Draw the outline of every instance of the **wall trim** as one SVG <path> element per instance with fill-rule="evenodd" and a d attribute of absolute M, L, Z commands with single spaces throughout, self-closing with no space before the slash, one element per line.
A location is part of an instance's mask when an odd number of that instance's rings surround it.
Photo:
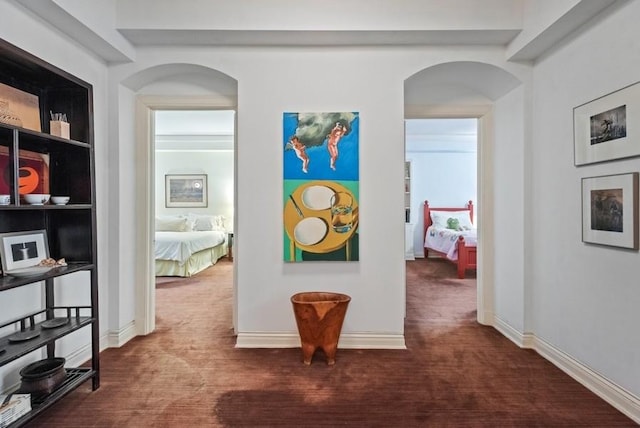
<path fill-rule="evenodd" d="M 75 349 L 72 353 L 65 355 L 66 365 L 70 367 L 78 367 L 82 365 L 91 360 L 92 356 L 91 342 Z M 100 336 L 99 343 L 99 348 L 101 352 L 110 347 L 109 340 L 109 333 Z M 43 354 L 43 358 L 47 356 Z"/>
<path fill-rule="evenodd" d="M 549 343 L 533 335 L 532 340 L 533 349 L 546 359 L 551 362 L 571 377 L 593 392 L 601 398 L 640 425 L 640 398 L 613 382 Z"/>
<path fill-rule="evenodd" d="M 521 348 L 532 349 L 572 378 L 581 384 L 635 422 L 640 424 L 640 398 L 631 393 L 551 344 L 531 333 L 521 333 L 500 318 L 494 316 L 494 323 L 493 327 Z"/>
<path fill-rule="evenodd" d="M 346 334 L 341 334 L 338 347 L 342 349 L 392 349 L 405 350 L 406 347 L 404 335 L 400 334 L 395 335 L 389 334 L 348 333 Z M 236 348 L 291 348 L 300 347 L 300 339 L 298 333 L 284 332 L 279 333 L 267 332 L 245 332 L 237 334 Z"/>
<path fill-rule="evenodd" d="M 136 324 L 135 321 L 131 321 L 126 325 L 117 330 L 111 330 L 108 332 L 107 339 L 108 347 L 112 347 L 118 348 L 122 346 L 132 339 L 137 336 Z"/>

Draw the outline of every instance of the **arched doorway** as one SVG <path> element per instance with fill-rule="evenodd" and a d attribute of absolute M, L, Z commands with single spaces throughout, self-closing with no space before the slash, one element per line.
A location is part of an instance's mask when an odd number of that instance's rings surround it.
<path fill-rule="evenodd" d="M 478 215 L 478 225 L 477 319 L 481 324 L 493 325 L 494 292 L 493 287 L 493 218 L 492 155 L 494 124 L 493 113 L 494 102 L 520 85 L 521 81 L 512 74 L 494 65 L 479 62 L 457 61 L 435 65 L 420 71 L 405 80 L 405 119 L 462 118 L 478 118 L 477 177 L 477 195 L 476 208 Z M 422 233 L 422 224 L 415 226 L 416 233 Z"/>
<path fill-rule="evenodd" d="M 153 269 L 153 217 L 155 200 L 154 193 L 155 184 L 154 173 L 154 110 L 214 110 L 218 109 L 237 110 L 237 81 L 225 74 L 207 67 L 190 64 L 164 64 L 138 72 L 122 81 L 122 85 L 133 92 L 134 103 L 136 154 L 136 203 L 135 257 L 136 298 L 135 317 L 136 334 L 143 335 L 152 332 L 155 327 L 155 273 Z M 233 322 L 236 326 L 236 284 L 234 275 L 234 294 Z M 237 261 L 234 265 L 234 274 L 237 268 Z M 237 172 L 234 172 L 234 183 L 237 176 Z M 234 158 L 234 170 L 237 163 Z M 236 191 L 234 186 L 234 201 Z"/>

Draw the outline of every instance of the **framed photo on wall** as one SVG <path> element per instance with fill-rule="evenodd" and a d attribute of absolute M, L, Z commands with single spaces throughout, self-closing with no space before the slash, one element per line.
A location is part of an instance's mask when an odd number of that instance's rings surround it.
<path fill-rule="evenodd" d="M 632 173 L 584 178 L 582 180 L 582 242 L 639 250 L 638 235 L 638 172 Z"/>
<path fill-rule="evenodd" d="M 574 164 L 577 166 L 617 159 L 640 156 L 640 82 L 624 88 L 574 108 L 573 116 L 574 120 Z"/>
<path fill-rule="evenodd" d="M 207 207 L 208 203 L 207 198 L 207 174 L 184 174 L 180 175 L 174 174 L 167 174 L 165 177 L 165 203 L 166 207 Z"/>
<path fill-rule="evenodd" d="M 31 267 L 38 265 L 44 259 L 49 258 L 49 253 L 47 237 L 45 230 L 35 230 L 31 231 L 26 231 L 6 233 L 0 234 L 0 256 L 2 260 L 2 269 L 5 274 L 13 270 Z"/>

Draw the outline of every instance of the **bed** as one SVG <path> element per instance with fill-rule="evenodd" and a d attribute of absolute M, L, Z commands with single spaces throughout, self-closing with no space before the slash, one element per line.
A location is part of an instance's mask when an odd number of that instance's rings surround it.
<path fill-rule="evenodd" d="M 425 258 L 429 257 L 429 252 L 438 255 L 457 265 L 457 277 L 464 280 L 467 270 L 477 269 L 477 230 L 473 224 L 473 204 L 470 200 L 465 207 L 430 207 L 428 201 L 424 201 L 424 227 L 423 231 L 424 241 L 424 254 Z"/>
<path fill-rule="evenodd" d="M 173 216 L 157 217 L 154 248 L 155 252 L 155 268 L 156 276 L 169 276 L 190 277 L 213 265 L 222 257 L 227 256 L 228 250 L 227 233 L 224 229 L 220 216 L 192 215 L 188 216 Z"/>

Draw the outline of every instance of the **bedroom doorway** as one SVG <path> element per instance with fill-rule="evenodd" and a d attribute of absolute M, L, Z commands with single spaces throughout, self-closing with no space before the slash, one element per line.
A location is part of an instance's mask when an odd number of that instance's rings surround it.
<path fill-rule="evenodd" d="M 473 225 L 478 225 L 478 141 L 479 119 L 472 117 L 456 117 L 454 118 L 414 118 L 405 120 L 405 169 L 409 169 L 404 176 L 410 176 L 410 186 L 408 190 L 410 195 L 409 214 L 406 219 L 407 260 L 418 259 L 417 264 L 423 264 L 424 269 L 434 269 L 425 264 L 423 244 L 425 237 L 424 205 L 427 200 L 432 208 L 459 208 L 463 211 L 470 200 L 473 204 Z M 477 288 L 476 269 L 466 269 L 464 284 Z M 443 265 L 453 281 L 458 281 L 456 262 Z M 471 230 L 459 233 L 471 233 Z M 414 271 L 417 266 L 410 266 Z M 474 310 L 478 309 L 476 304 Z"/>
<path fill-rule="evenodd" d="M 156 260 L 154 267 L 158 280 L 162 280 L 192 277 L 216 264 L 219 260 L 232 261 L 229 244 L 233 236 L 234 214 L 234 167 L 235 111 L 221 109 L 175 110 L 154 110 L 154 152 L 155 202 L 154 211 L 157 231 L 168 229 L 160 238 L 156 233 L 156 251 L 163 251 L 162 260 Z M 197 194 L 197 200 L 170 192 L 170 186 L 175 186 L 193 180 Z M 188 233 L 175 235 L 175 227 Z M 196 239 L 187 245 L 185 238 Z M 173 241 L 177 235 L 182 241 Z"/>

